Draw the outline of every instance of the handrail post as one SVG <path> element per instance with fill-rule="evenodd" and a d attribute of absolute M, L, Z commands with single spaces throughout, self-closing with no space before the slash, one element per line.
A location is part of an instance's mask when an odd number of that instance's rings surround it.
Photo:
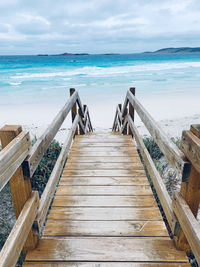
<path fill-rule="evenodd" d="M 128 108 L 126 108 L 124 112 L 124 116 L 122 120 L 122 125 L 123 125 L 126 117 L 128 113 Z M 128 131 L 127 127 L 127 123 L 123 130 L 122 134 L 125 135 L 127 135 L 127 129 Z"/>
<path fill-rule="evenodd" d="M 134 121 L 134 109 L 131 103 L 129 101 L 129 114 L 133 121 Z M 135 97 L 135 87 L 131 87 L 130 90 L 130 91 Z M 128 134 L 133 136 L 133 134 L 131 130 L 130 125 L 128 129 Z"/>
<path fill-rule="evenodd" d="M 200 173 L 195 167 L 193 163 L 194 157 L 196 153 L 197 156 L 200 152 L 200 151 L 195 150 L 195 147 L 193 152 L 193 146 L 191 148 L 192 143 L 190 142 L 193 140 L 198 143 L 198 148 L 200 148 L 200 125 L 197 126 L 199 127 L 193 127 L 195 126 L 191 125 L 190 131 L 183 131 L 180 148 L 182 151 L 191 162 L 192 164 L 189 177 L 187 181 L 182 181 L 181 186 L 181 193 L 191 210 L 195 217 L 197 216 L 199 206 L 200 202 Z M 180 229 L 180 230 L 177 237 L 176 238 L 176 245 L 179 249 L 187 251 L 190 251 L 190 248 L 186 238 L 182 229 Z"/>
<path fill-rule="evenodd" d="M 24 205 L 30 196 L 32 192 L 32 189 L 30 179 L 25 178 L 23 174 L 22 166 L 20 166 L 11 178 L 9 182 L 12 197 L 14 209 L 16 217 L 17 218 L 18 218 L 24 206 Z M 22 127 L 18 125 L 5 125 L 4 127 L 0 129 L 0 138 L 2 146 L 2 148 L 6 147 L 12 140 L 22 132 Z M 35 230 L 31 229 L 23 249 L 24 253 L 25 253 L 29 250 L 35 248 L 37 244 L 39 236 Z"/>
<path fill-rule="evenodd" d="M 117 119 L 120 124 L 121 127 L 122 123 L 122 122 L 119 117 L 118 112 L 117 114 Z M 120 112 L 122 108 L 122 104 L 118 104 L 118 105 Z M 120 128 L 118 127 L 119 128 L 118 131 L 120 131 Z M 118 125 L 118 124 L 117 123 L 117 125 Z"/>
<path fill-rule="evenodd" d="M 72 122 L 72 124 L 77 114 L 77 106 L 76 102 L 75 102 L 71 110 Z M 72 96 L 75 91 L 75 88 L 70 88 L 70 96 Z M 75 133 L 75 135 L 78 135 L 78 126 Z"/>

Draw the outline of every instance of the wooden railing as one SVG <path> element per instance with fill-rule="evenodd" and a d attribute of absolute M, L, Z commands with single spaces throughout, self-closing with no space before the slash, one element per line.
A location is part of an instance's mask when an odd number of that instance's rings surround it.
<path fill-rule="evenodd" d="M 183 131 L 180 149 L 175 145 L 141 104 L 135 96 L 135 88 L 130 88 L 127 92 L 123 106 L 120 104 L 117 106 L 112 131 L 118 131 L 122 134 L 130 134 L 134 137 L 143 159 L 144 163 L 149 174 L 172 232 L 174 236 L 174 240 L 177 248 L 189 252 L 190 248 L 192 249 L 198 263 L 200 264 L 200 225 L 196 218 L 200 201 L 200 125 L 192 125 L 190 131 Z M 174 192 L 173 199 L 170 198 L 162 178 L 155 165 L 134 123 L 134 112 L 138 112 L 137 113 L 158 146 L 176 172 L 181 181 L 181 188 L 180 192 Z"/>
<path fill-rule="evenodd" d="M 24 254 L 29 250 L 35 248 L 38 242 L 46 216 L 58 182 L 69 153 L 75 135 L 80 134 L 84 134 L 89 131 L 93 131 L 88 108 L 85 104 L 83 107 L 78 94 L 74 89 L 70 89 L 70 98 L 35 144 L 31 147 L 29 132 L 23 132 L 21 126 L 4 126 L 0 131 L 0 136 L 2 147 L 0 154 L 0 192 L 9 180 L 13 203 L 17 220 L 11 232 L 0 253 L 0 266 L 10 267 L 15 265 L 23 247 Z M 72 126 L 68 133 L 59 156 L 40 199 L 37 191 L 32 191 L 31 184 L 31 180 L 35 171 L 48 147 L 55 136 L 71 109 L 72 117 Z"/>

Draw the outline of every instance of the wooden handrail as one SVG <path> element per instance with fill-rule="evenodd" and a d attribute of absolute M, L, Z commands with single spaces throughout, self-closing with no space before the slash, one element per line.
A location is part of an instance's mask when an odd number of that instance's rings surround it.
<path fill-rule="evenodd" d="M 174 236 L 174 240 L 177 247 L 182 250 L 189 251 L 191 247 L 199 263 L 200 247 L 199 225 L 195 218 L 198 211 L 200 200 L 199 190 L 200 186 L 200 125 L 191 125 L 190 131 L 183 131 L 180 148 L 180 150 L 163 131 L 151 116 L 140 103 L 135 96 L 135 87 L 127 91 L 123 107 L 120 112 L 117 106 L 113 127 L 113 131 L 119 130 L 123 134 L 127 134 L 127 123 L 129 126 L 129 134 L 134 135 L 137 144 L 142 156 L 144 163 L 151 178 L 162 207 L 165 213 L 168 222 Z M 175 193 L 175 196 L 172 202 L 160 175 L 156 168 L 150 155 L 133 121 L 134 115 L 134 111 L 136 111 L 151 135 L 176 172 L 182 180 L 181 187 L 181 193 Z M 127 107 L 129 103 L 129 110 L 127 115 Z M 122 116 L 122 121 L 118 118 Z"/>
<path fill-rule="evenodd" d="M 156 168 L 154 163 L 146 147 L 145 146 L 143 141 L 130 115 L 128 113 L 128 123 L 134 136 L 139 149 L 142 155 L 142 157 L 144 161 L 145 166 L 146 166 L 152 180 L 155 189 L 160 201 L 166 216 L 172 232 L 174 231 L 175 224 L 176 222 L 172 207 L 172 201 L 168 193 L 164 183 L 157 169 Z"/>
<path fill-rule="evenodd" d="M 172 205 L 173 205 L 173 209 L 184 232 L 185 235 L 192 250 L 199 265 L 200 265 L 200 225 L 199 223 L 194 216 L 190 208 L 183 197 L 180 192 L 175 192 L 173 196 L 173 200 Z"/>
<path fill-rule="evenodd" d="M 0 153 L 0 191 L 2 190 L 5 185 L 10 179 L 24 160 L 28 154 L 30 146 L 30 138 L 29 133 L 25 132 L 21 132 L 18 136 L 13 139 Z"/>
<path fill-rule="evenodd" d="M 183 180 L 187 180 L 189 176 L 191 164 L 188 162 L 185 156 L 178 148 L 163 131 L 156 122 L 140 103 L 133 94 L 129 91 L 127 93 L 127 99 L 132 105 L 137 112 L 143 122 L 153 138 L 159 147 L 162 152 L 166 157 L 170 163 L 175 169 L 177 173 L 182 179 Z"/>
<path fill-rule="evenodd" d="M 78 94 L 75 89 L 67 102 L 32 148 L 30 150 L 30 138 L 28 133 L 22 132 L 21 126 L 5 126 L 0 131 L 0 136 L 2 143 L 3 149 L 0 153 L 0 190 L 10 179 L 12 188 L 11 192 L 14 204 L 15 212 L 16 216 L 18 219 L 5 244 L 0 254 L 0 266 L 14 266 L 18 258 L 22 248 L 24 245 L 24 252 L 26 253 L 28 249 L 33 249 L 36 245 L 52 199 L 59 179 L 68 156 L 68 155 L 79 124 L 81 132 L 93 131 L 92 125 L 90 119 L 88 106 L 83 107 Z M 53 139 L 64 120 L 74 105 L 78 105 L 79 109 L 79 114 L 74 115 L 72 126 L 68 133 L 50 177 L 42 194 L 40 202 L 38 196 L 38 192 L 33 192 L 31 186 L 30 179 L 38 165 L 44 153 Z M 21 188 L 16 184 L 18 177 L 20 182 Z M 31 227 L 34 221 L 34 228 Z M 20 193 L 15 191 L 20 189 Z M 22 170 L 22 164 L 23 166 L 23 173 Z"/>
<path fill-rule="evenodd" d="M 62 149 L 54 167 L 50 177 L 41 196 L 40 203 L 35 223 L 40 232 L 45 221 L 48 210 L 53 196 L 56 189 L 57 184 L 63 169 L 64 165 L 69 154 L 70 149 L 74 135 L 75 135 L 76 129 L 80 120 L 80 116 L 77 114 L 72 125 L 72 126 L 62 147 Z"/>
<path fill-rule="evenodd" d="M 35 218 L 39 203 L 38 192 L 32 192 L 31 196 L 30 197 L 26 202 L 18 218 L 3 247 L 0 253 L 0 266 L 3 267 L 10 267 L 15 266 L 20 254 L 23 247 L 25 243 L 27 238 L 33 222 Z"/>

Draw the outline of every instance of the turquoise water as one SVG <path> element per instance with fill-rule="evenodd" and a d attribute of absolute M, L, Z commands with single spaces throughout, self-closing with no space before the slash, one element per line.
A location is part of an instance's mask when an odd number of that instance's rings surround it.
<path fill-rule="evenodd" d="M 157 99 L 157 101 L 165 96 L 169 97 L 173 95 L 180 98 L 188 94 L 197 96 L 200 92 L 200 54 L 144 54 L 122 55 L 99 55 L 77 56 L 0 56 L 0 100 L 1 112 L 3 107 L 16 106 L 16 111 L 19 105 L 25 105 L 30 104 L 32 111 L 35 105 L 41 105 L 61 107 L 68 97 L 68 88 L 75 87 L 78 91 L 84 103 L 88 103 L 92 109 L 104 112 L 104 116 L 110 110 L 108 106 L 113 108 L 118 103 L 122 101 L 128 88 L 135 85 L 138 98 L 146 103 L 148 99 Z M 150 103 L 148 107 L 152 108 Z"/>

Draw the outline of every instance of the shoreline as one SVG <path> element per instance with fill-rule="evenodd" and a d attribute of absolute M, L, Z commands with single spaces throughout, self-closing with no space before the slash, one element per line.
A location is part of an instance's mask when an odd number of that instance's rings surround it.
<path fill-rule="evenodd" d="M 156 121 L 160 127 L 170 138 L 172 137 L 177 138 L 181 138 L 182 132 L 184 130 L 189 130 L 191 124 L 198 124 L 200 121 L 200 114 L 193 114 L 195 115 L 178 118 L 163 119 L 159 121 Z M 28 131 L 30 133 L 31 139 L 34 139 L 34 137 L 39 138 L 44 132 L 48 126 L 48 124 L 36 124 L 33 123 L 29 124 L 22 124 L 22 127 L 24 131 Z M 68 123 L 64 122 L 64 123 L 59 130 L 55 138 L 60 144 L 63 144 L 67 135 L 67 133 L 70 128 L 71 122 L 68 121 Z M 139 132 L 143 137 L 148 136 L 150 136 L 149 132 L 141 121 L 136 120 L 136 126 Z M 94 127 L 95 132 L 107 132 L 112 130 L 112 124 L 110 128 L 96 127 Z"/>

